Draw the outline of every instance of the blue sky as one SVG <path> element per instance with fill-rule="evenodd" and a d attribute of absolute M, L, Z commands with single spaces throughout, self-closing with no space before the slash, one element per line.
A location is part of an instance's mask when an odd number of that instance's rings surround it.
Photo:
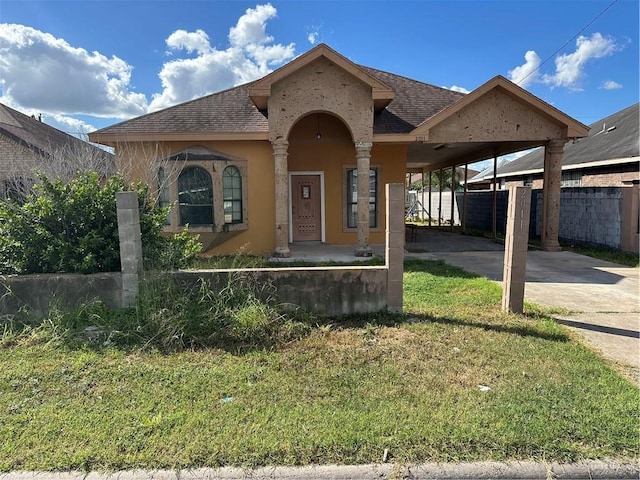
<path fill-rule="evenodd" d="M 0 102 L 29 114 L 43 114 L 44 121 L 67 132 L 85 132 L 258 78 L 323 42 L 355 62 L 447 88 L 471 91 L 498 74 L 510 78 L 537 96 L 588 125 L 639 100 L 638 0 L 427 1 L 354 1 L 277 1 L 267 2 L 186 0 L 182 1 L 105 0 L 61 1 L 0 0 Z"/>

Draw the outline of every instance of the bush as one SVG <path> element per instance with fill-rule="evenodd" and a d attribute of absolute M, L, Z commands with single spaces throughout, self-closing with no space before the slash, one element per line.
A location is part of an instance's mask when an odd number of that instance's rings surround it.
<path fill-rule="evenodd" d="M 140 218 L 144 263 L 145 268 L 160 269 L 184 267 L 194 258 L 200 247 L 196 239 L 184 232 L 173 237 L 163 236 L 162 230 L 168 210 L 156 206 L 149 196 L 148 188 L 140 184 L 128 186 L 121 176 L 114 176 L 102 182 L 96 173 L 83 173 L 66 184 L 60 181 L 50 181 L 43 175 L 39 175 L 39 184 L 35 186 L 35 192 L 22 204 L 10 200 L 0 203 L 0 273 L 6 274 L 55 273 L 88 273 L 120 271 L 119 242 L 115 193 L 130 190 L 137 191 L 140 207 Z"/>

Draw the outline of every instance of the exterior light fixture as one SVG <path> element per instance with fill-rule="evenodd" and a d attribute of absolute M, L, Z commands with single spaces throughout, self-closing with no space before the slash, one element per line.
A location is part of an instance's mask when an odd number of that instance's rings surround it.
<path fill-rule="evenodd" d="M 321 139 L 320 126 L 320 116 L 318 112 L 317 117 L 317 130 L 316 137 L 319 141 Z"/>

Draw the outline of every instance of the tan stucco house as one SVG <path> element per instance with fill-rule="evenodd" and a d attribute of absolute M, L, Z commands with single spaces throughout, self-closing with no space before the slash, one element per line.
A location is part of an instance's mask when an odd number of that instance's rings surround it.
<path fill-rule="evenodd" d="M 404 183 L 406 172 L 427 171 L 465 164 L 538 146 L 545 146 L 545 231 L 542 239 L 545 250 L 557 249 L 558 205 L 563 146 L 569 139 L 587 136 L 589 128 L 502 77 L 495 77 L 468 95 L 356 64 L 323 43 L 259 80 L 101 129 L 89 135 L 92 141 L 115 147 L 118 162 L 136 166 L 136 176 L 159 186 L 159 201 L 174 204 L 166 231 L 178 231 L 188 223 L 190 231 L 198 232 L 208 253 L 231 253 L 241 248 L 252 253 L 288 256 L 291 242 L 321 242 L 329 244 L 352 244 L 357 255 L 369 255 L 371 243 L 385 243 L 385 183 Z M 161 152 L 161 163 L 149 157 L 148 152 Z"/>

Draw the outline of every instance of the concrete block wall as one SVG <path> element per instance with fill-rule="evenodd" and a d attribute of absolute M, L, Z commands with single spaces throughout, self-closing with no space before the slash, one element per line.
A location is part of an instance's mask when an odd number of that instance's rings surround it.
<path fill-rule="evenodd" d="M 82 305 L 100 301 L 111 308 L 120 308 L 122 304 L 122 282 L 120 273 L 100 273 L 91 275 L 71 274 L 45 274 L 0 276 L 0 315 L 14 315 L 22 310 L 37 319 L 45 318 L 54 307 L 64 310 L 72 310 Z"/>
<path fill-rule="evenodd" d="M 467 208 L 466 227 L 472 229 L 476 229 L 488 231 L 493 231 L 493 192 L 487 191 L 482 191 L 478 192 L 467 192 Z M 508 195 L 508 190 L 497 190 L 496 204 L 497 220 L 496 222 L 497 232 L 505 234 L 506 230 Z M 462 218 L 463 194 L 464 193 L 455 193 L 457 198 L 456 205 Z"/>
<path fill-rule="evenodd" d="M 623 221 L 623 190 L 631 187 L 574 187 L 561 189 L 559 231 L 560 240 L 567 243 L 575 242 L 581 244 L 617 249 L 621 249 L 621 238 Z M 467 227 L 488 231 L 492 231 L 492 192 L 467 192 Z M 540 237 L 542 229 L 542 203 L 543 191 L 537 189 L 532 191 L 530 219 L 530 237 Z M 507 192 L 500 189 L 497 193 L 497 232 L 503 234 L 506 223 Z M 459 193 L 459 205 L 463 204 Z"/>
<path fill-rule="evenodd" d="M 252 281 L 261 286 L 270 285 L 262 291 L 274 296 L 279 303 L 295 305 L 322 315 L 337 315 L 375 312 L 387 309 L 387 267 L 314 267 L 231 270 L 183 271 L 169 273 L 181 284 L 196 285 L 202 280 L 220 288 L 227 285 L 234 275 L 252 277 Z M 123 276 L 119 273 L 101 273 L 92 275 L 66 274 L 14 275 L 0 277 L 0 315 L 15 315 L 22 309 L 37 319 L 46 318 L 52 307 L 72 310 L 84 304 L 101 301 L 111 308 L 120 308 L 127 305 L 123 305 Z M 401 304 L 395 311 L 401 310 Z"/>
<path fill-rule="evenodd" d="M 619 248 L 621 239 L 622 209 L 622 189 L 618 187 L 578 187 L 561 189 L 561 204 L 559 234 L 560 240 L 613 248 Z"/>

